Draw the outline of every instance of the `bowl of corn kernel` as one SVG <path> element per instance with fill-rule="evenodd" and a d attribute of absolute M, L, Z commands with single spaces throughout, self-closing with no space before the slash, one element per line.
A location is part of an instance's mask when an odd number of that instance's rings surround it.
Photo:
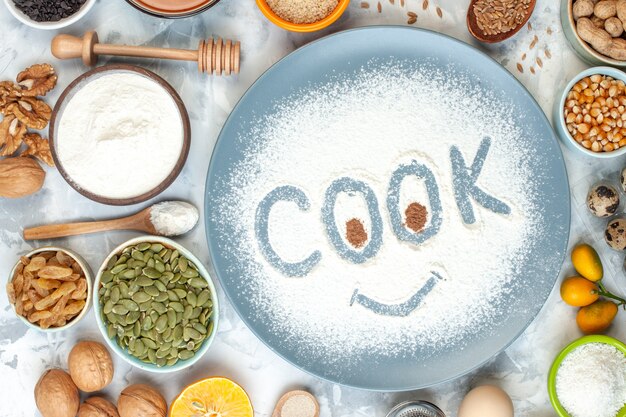
<path fill-rule="evenodd" d="M 555 127 L 560 138 L 569 149 L 580 154 L 598 158 L 613 158 L 626 153 L 626 73 L 610 67 L 594 67 L 581 72 L 568 83 L 559 101 L 555 103 L 553 119 Z"/>

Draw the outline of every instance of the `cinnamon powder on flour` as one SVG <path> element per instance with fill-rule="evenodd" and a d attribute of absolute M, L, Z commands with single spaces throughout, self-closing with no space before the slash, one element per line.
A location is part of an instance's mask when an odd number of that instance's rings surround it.
<path fill-rule="evenodd" d="M 409 205 L 405 211 L 406 218 L 405 223 L 407 227 L 415 232 L 419 232 L 423 230 L 427 222 L 428 216 L 428 211 L 426 207 L 419 203 L 414 202 Z"/>
<path fill-rule="evenodd" d="M 365 229 L 363 223 L 358 219 L 354 218 L 346 222 L 346 238 L 350 244 L 356 248 L 362 247 L 368 239 L 368 235 Z"/>

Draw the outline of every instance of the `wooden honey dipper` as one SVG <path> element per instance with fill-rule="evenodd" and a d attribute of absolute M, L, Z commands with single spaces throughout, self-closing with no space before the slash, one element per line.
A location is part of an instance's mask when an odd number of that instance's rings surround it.
<path fill-rule="evenodd" d="M 152 47 L 105 44 L 99 43 L 98 36 L 94 30 L 85 33 L 82 39 L 71 35 L 61 34 L 54 37 L 51 44 L 52 54 L 59 59 L 66 59 L 81 58 L 85 65 L 94 66 L 99 55 L 104 55 L 138 57 L 191 61 L 197 61 L 199 71 L 218 75 L 234 73 L 238 75 L 240 68 L 240 42 L 212 38 L 200 41 L 198 50 L 171 49 Z"/>

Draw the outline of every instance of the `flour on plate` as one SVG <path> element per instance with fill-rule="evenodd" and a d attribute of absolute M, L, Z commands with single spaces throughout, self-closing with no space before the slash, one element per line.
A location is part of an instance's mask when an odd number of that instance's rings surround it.
<path fill-rule="evenodd" d="M 242 161 L 233 165 L 228 176 L 220 180 L 225 192 L 219 199 L 219 209 L 211 214 L 219 232 L 220 251 L 230 254 L 245 285 L 239 287 L 251 304 L 248 319 L 269 324 L 275 340 L 285 344 L 297 343 L 301 357 L 323 357 L 327 366 L 363 352 L 375 352 L 382 357 L 411 355 L 420 346 L 462 345 L 464 337 L 490 328 L 506 294 L 517 285 L 532 285 L 532 276 L 523 282 L 511 280 L 526 258 L 535 238 L 540 235 L 541 211 L 532 200 L 539 181 L 529 167 L 530 152 L 524 146 L 528 141 L 513 121 L 512 107 L 492 104 L 494 99 L 466 80 L 448 79 L 446 74 L 432 69 L 391 64 L 376 69 L 365 68 L 355 77 L 346 79 L 339 77 L 325 84 L 313 86 L 277 103 L 271 114 L 254 122 L 254 129 L 237 139 L 254 144 Z M 325 223 L 324 200 L 336 180 L 348 177 L 364 183 L 374 196 L 382 227 L 382 242 L 375 254 L 359 264 L 339 253 Z M 441 209 L 440 230 L 420 244 L 401 239 L 392 226 L 393 219 L 388 208 L 390 182 L 397 167 L 421 164 L 430 169 L 438 190 Z M 310 206 L 299 208 L 294 202 L 280 200 L 271 206 L 267 226 L 270 245 L 282 262 L 296 263 L 318 253 L 319 257 L 310 271 L 289 276 L 269 262 L 255 231 L 259 203 L 279 186 L 300 190 Z M 453 148 L 464 157 L 467 175 L 478 153 L 490 144 L 474 186 L 500 202 L 489 209 L 470 198 L 474 221 L 466 221 L 455 198 L 455 177 L 451 155 Z M 373 218 L 361 192 L 339 192 L 331 214 L 344 245 L 349 245 L 342 230 L 350 219 L 360 219 L 371 240 L 376 233 L 378 220 Z M 424 180 L 410 175 L 405 177 L 395 198 L 400 215 L 414 201 L 426 206 L 430 215 L 426 228 L 434 224 L 435 204 Z"/>

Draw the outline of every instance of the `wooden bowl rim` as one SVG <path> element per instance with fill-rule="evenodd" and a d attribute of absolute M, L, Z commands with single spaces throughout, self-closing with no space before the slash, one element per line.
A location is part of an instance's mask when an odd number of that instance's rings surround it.
<path fill-rule="evenodd" d="M 476 17 L 474 11 L 473 6 L 477 0 L 472 0 L 469 5 L 466 19 L 468 30 L 473 37 L 479 41 L 486 43 L 498 43 L 510 38 L 516 34 L 525 26 L 532 15 L 536 6 L 536 0 L 531 0 L 531 4 L 523 21 L 513 29 L 507 32 L 494 35 L 481 35 L 482 32 L 476 23 Z"/>
<path fill-rule="evenodd" d="M 52 157 L 59 172 L 65 181 L 77 192 L 91 200 L 103 204 L 115 206 L 123 206 L 139 204 L 157 196 L 167 189 L 175 180 L 182 171 L 188 156 L 191 144 L 191 130 L 189 116 L 183 101 L 171 85 L 165 80 L 151 71 L 134 65 L 122 64 L 109 64 L 89 70 L 78 77 L 67 86 L 55 104 L 49 126 L 49 140 Z M 57 119 L 59 113 L 69 94 L 76 90 L 77 85 L 89 78 L 99 74 L 113 71 L 123 71 L 132 72 L 150 78 L 166 90 L 172 98 L 179 111 L 183 128 L 183 143 L 179 157 L 171 173 L 159 184 L 151 190 L 138 196 L 129 198 L 117 199 L 100 196 L 85 189 L 73 181 L 64 168 L 56 152 L 55 139 L 55 131 Z"/>

